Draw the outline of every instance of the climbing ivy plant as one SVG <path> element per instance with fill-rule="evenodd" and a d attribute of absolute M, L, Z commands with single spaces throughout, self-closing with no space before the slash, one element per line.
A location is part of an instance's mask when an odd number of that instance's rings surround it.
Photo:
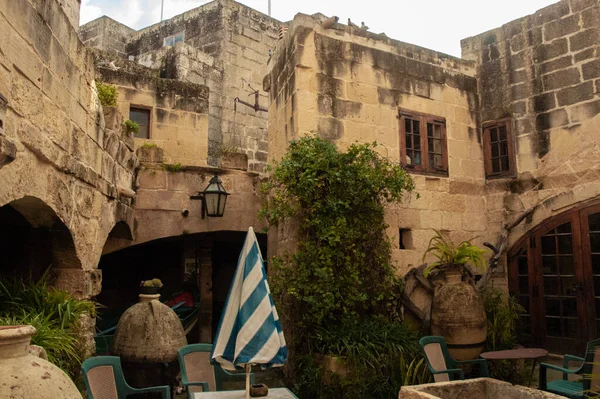
<path fill-rule="evenodd" d="M 402 292 L 402 284 L 391 263 L 391 243 L 386 231 L 384 205 L 388 203 L 401 201 L 404 195 L 414 189 L 413 181 L 400 165 L 380 155 L 377 151 L 377 144 L 353 144 L 345 151 L 338 151 L 334 143 L 315 137 L 307 137 L 291 142 L 285 156 L 269 170 L 271 177 L 262 184 L 263 205 L 260 216 L 265 217 L 271 226 L 295 226 L 298 240 L 294 253 L 270 259 L 271 276 L 270 284 L 286 330 L 291 331 L 293 341 L 288 343 L 298 358 L 328 346 L 328 355 L 345 356 L 344 352 L 331 349 L 339 346 L 343 339 L 337 338 L 331 342 L 324 342 L 331 331 L 363 331 L 377 325 L 380 331 L 372 331 L 373 338 L 365 338 L 362 348 L 371 348 L 372 353 L 360 357 L 364 358 L 388 351 L 376 342 L 389 342 L 391 330 L 400 342 L 412 341 L 407 346 L 416 346 L 416 339 L 400 324 L 397 312 Z M 399 327 L 385 327 L 391 323 Z"/>

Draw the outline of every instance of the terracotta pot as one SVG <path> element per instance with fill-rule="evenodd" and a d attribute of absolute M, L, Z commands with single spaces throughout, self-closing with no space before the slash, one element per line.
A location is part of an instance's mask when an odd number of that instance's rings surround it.
<path fill-rule="evenodd" d="M 140 289 L 140 294 L 149 295 L 154 295 L 159 294 L 160 288 L 158 287 L 153 286 L 149 287 L 145 286 L 141 286 Z"/>
<path fill-rule="evenodd" d="M 27 399 L 31 398 L 42 399 L 53 399 L 57 398 L 72 399 L 82 399 L 81 395 L 71 379 L 60 369 L 48 361 L 29 353 L 29 347 L 31 336 L 35 334 L 35 328 L 31 326 L 6 326 L 0 328 L 0 398 Z"/>
<path fill-rule="evenodd" d="M 436 281 L 434 291 L 431 314 L 431 334 L 445 337 L 451 355 L 458 360 L 467 360 L 477 358 L 482 351 L 485 345 L 487 329 L 487 322 L 483 299 L 473 282 L 462 281 L 462 272 L 460 267 L 447 266 L 441 269 L 443 276 Z"/>

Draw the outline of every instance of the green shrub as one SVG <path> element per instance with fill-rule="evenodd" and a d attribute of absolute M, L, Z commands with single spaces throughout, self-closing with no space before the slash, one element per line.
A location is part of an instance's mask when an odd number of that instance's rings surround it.
<path fill-rule="evenodd" d="M 518 303 L 515 297 L 507 295 L 503 291 L 493 288 L 487 288 L 484 292 L 484 305 L 486 313 L 488 326 L 487 329 L 486 349 L 491 351 L 498 350 L 512 349 L 520 342 L 520 314 L 525 312 L 524 308 Z M 496 361 L 489 362 L 490 372 L 496 378 L 518 384 L 528 380 L 528 370 L 519 370 L 515 361 Z"/>
<path fill-rule="evenodd" d="M 386 232 L 384 203 L 399 202 L 415 185 L 402 167 L 377 153 L 375 144 L 352 145 L 344 152 L 340 152 L 333 143 L 319 138 L 306 137 L 291 142 L 287 153 L 272 170 L 272 177 L 261 185 L 261 193 L 264 199 L 260 217 L 265 217 L 271 226 L 283 224 L 290 220 L 299 227 L 296 253 L 271 258 L 270 267 L 273 272 L 270 278 L 272 291 L 285 324 L 293 333 L 288 343 L 291 352 L 296 357 L 289 362 L 289 375 L 294 376 L 301 397 L 385 398 L 400 386 L 402 378 L 392 370 L 401 368 L 399 354 L 405 351 L 409 365 L 416 354 L 417 337 L 400 324 L 398 311 L 402 293 L 402 280 L 395 275 L 391 260 L 391 244 Z M 342 356 L 357 371 L 346 378 L 336 378 L 324 385 L 322 368 L 315 359 L 322 355 Z"/>
<path fill-rule="evenodd" d="M 423 257 L 423 262 L 428 254 L 432 254 L 437 260 L 426 268 L 423 275 L 426 277 L 434 270 L 448 265 L 463 266 L 470 263 L 482 272 L 486 271 L 486 261 L 484 255 L 487 251 L 471 243 L 470 240 L 464 241 L 457 245 L 452 242 L 446 235 L 439 231 L 435 230 L 435 235 L 431 239 L 429 243 L 428 248 Z"/>
<path fill-rule="evenodd" d="M 102 106 L 116 107 L 117 103 L 117 99 L 118 95 L 116 86 L 96 81 L 96 85 L 99 99 Z"/>
<path fill-rule="evenodd" d="M 72 377 L 78 375 L 83 355 L 77 332 L 79 318 L 85 315 L 96 316 L 96 306 L 94 302 L 75 299 L 69 292 L 49 287 L 47 273 L 36 283 L 15 278 L 0 278 L 0 326 L 11 325 L 32 325 L 37 331 L 33 337 L 31 343 L 42 347 L 46 350 L 49 361 L 57 365 Z"/>
<path fill-rule="evenodd" d="M 138 133 L 140 127 L 139 123 L 129 120 L 127 120 L 123 122 L 123 127 L 127 135 L 134 135 Z"/>

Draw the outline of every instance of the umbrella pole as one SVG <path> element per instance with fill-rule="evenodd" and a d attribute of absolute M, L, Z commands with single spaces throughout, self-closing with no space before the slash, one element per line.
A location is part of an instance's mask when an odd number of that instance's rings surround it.
<path fill-rule="evenodd" d="M 251 366 L 250 364 L 246 364 L 246 399 L 249 399 L 250 397 L 250 378 Z"/>

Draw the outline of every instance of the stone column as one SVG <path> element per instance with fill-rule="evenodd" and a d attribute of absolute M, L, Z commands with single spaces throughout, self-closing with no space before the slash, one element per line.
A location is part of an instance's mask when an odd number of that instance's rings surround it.
<path fill-rule="evenodd" d="M 198 282 L 200 293 L 199 329 L 199 343 L 212 343 L 212 319 L 213 305 L 212 282 L 212 254 L 213 242 L 212 237 L 202 241 L 199 245 L 199 251 L 197 259 L 199 263 Z"/>

